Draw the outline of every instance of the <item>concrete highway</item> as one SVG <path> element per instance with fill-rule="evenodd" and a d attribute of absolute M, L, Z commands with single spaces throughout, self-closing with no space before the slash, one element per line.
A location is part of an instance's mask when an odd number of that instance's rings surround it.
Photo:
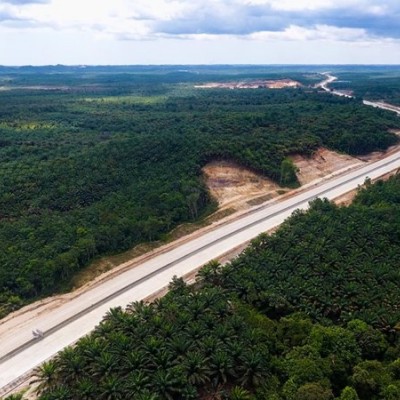
<path fill-rule="evenodd" d="M 11 327 L 2 326 L 0 357 L 0 389 L 5 387 L 62 349 L 88 333 L 96 326 L 110 307 L 124 306 L 130 302 L 143 299 L 166 286 L 174 275 L 181 276 L 189 273 L 205 263 L 254 238 L 261 233 L 279 225 L 296 209 L 306 209 L 309 202 L 317 197 L 335 198 L 361 185 L 367 177 L 374 179 L 400 167 L 400 151 L 382 160 L 367 165 L 313 187 L 285 200 L 273 202 L 256 207 L 239 219 L 223 225 L 184 244 L 144 262 L 140 265 L 96 286 L 70 301 L 51 311 L 36 316 L 34 320 L 29 320 L 17 330 L 13 327 L 13 319 L 7 322 Z M 34 339 L 32 332 L 37 329 L 44 332 L 43 338 Z"/>

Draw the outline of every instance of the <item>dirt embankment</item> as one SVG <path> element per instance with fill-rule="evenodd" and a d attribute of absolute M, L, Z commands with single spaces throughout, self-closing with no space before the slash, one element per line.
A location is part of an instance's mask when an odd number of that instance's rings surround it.
<path fill-rule="evenodd" d="M 207 185 L 212 195 L 218 202 L 220 209 L 233 208 L 237 210 L 242 210 L 256 204 L 273 198 L 288 192 L 288 188 L 282 188 L 273 181 L 238 164 L 230 161 L 219 160 L 211 162 L 204 167 L 203 171 Z M 294 155 L 290 157 L 298 169 L 297 175 L 301 185 L 304 185 L 321 179 L 329 175 L 342 172 L 349 169 L 363 164 L 363 161 L 347 155 L 339 154 L 324 148 L 321 148 L 310 157 L 306 157 L 299 155 Z"/>
<path fill-rule="evenodd" d="M 331 174 L 357 166 L 362 164 L 362 161 L 349 155 L 341 154 L 329 150 L 325 148 L 319 148 L 311 157 L 307 157 L 300 155 L 294 155 L 290 157 L 293 162 L 298 168 L 297 176 L 301 185 L 307 184 L 315 180 L 323 178 Z"/>
<path fill-rule="evenodd" d="M 220 210 L 230 207 L 237 209 L 242 209 L 248 207 L 247 201 L 257 197 L 269 195 L 271 198 L 278 195 L 279 186 L 271 180 L 244 167 L 232 161 L 219 160 L 210 162 L 202 169 L 206 180 L 206 183 L 212 195 L 218 202 Z"/>

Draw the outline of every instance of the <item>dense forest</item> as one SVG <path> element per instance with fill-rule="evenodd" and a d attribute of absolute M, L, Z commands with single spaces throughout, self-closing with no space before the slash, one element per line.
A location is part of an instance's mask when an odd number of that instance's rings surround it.
<path fill-rule="evenodd" d="M 17 70 L 6 67 L 1 74 L 0 115 L 0 317 L 39 297 L 67 289 L 73 275 L 95 258 L 103 254 L 121 251 L 141 242 L 156 240 L 182 222 L 196 220 L 216 208 L 203 182 L 201 168 L 210 160 L 217 158 L 231 159 L 262 173 L 284 186 L 299 185 L 286 157 L 294 153 L 311 154 L 319 145 L 355 155 L 386 148 L 398 140 L 388 129 L 400 127 L 400 122 L 393 113 L 366 107 L 358 100 L 344 99 L 313 91 L 307 85 L 315 82 L 316 74 L 292 73 L 288 75 L 264 74 L 265 78 L 289 77 L 301 81 L 305 85 L 302 89 L 268 90 L 196 90 L 192 83 L 216 80 L 216 71 L 181 72 L 163 69 L 157 73 L 151 70 L 110 72 L 89 68 L 87 72 L 61 71 L 63 67 L 52 67 L 39 73 L 28 67 Z M 244 72 L 233 70 L 218 79 L 244 78 Z M 262 76 L 258 67 L 249 78 Z"/>
<path fill-rule="evenodd" d="M 126 309 L 111 309 L 91 335 L 81 339 L 74 348 L 67 348 L 37 369 L 36 380 L 41 400 L 120 399 L 221 399 L 244 400 L 260 399 L 279 400 L 395 400 L 400 398 L 400 287 L 399 270 L 400 238 L 400 174 L 385 182 L 367 183 L 350 207 L 339 207 L 325 200 L 316 199 L 307 212 L 297 211 L 271 236 L 263 235 L 256 239 L 244 253 L 224 267 L 213 261 L 200 271 L 196 284 L 189 286 L 179 279 L 174 279 L 166 296 L 148 304 L 137 302 L 128 305 Z"/>

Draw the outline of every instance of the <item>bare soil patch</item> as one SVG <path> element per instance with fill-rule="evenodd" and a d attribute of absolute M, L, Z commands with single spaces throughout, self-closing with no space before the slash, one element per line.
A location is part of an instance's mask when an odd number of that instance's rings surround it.
<path fill-rule="evenodd" d="M 344 169 L 351 168 L 362 164 L 362 161 L 348 155 L 336 153 L 325 148 L 319 148 L 312 156 L 308 157 L 300 155 L 291 155 L 291 159 L 298 169 L 297 175 L 299 182 L 303 185 Z"/>
<path fill-rule="evenodd" d="M 203 169 L 206 182 L 211 194 L 218 202 L 220 210 L 228 207 L 232 207 L 239 209 L 246 207 L 248 201 L 257 197 L 261 196 L 265 199 L 269 199 L 278 196 L 277 191 L 280 187 L 271 180 L 244 167 L 232 161 L 219 160 L 208 163 Z"/>
<path fill-rule="evenodd" d="M 239 89 L 250 89 L 265 88 L 272 89 L 295 88 L 301 87 L 303 86 L 300 82 L 289 79 L 282 79 L 278 80 L 263 80 L 241 81 L 219 82 L 206 83 L 201 85 L 195 85 L 195 88 L 216 88 Z"/>

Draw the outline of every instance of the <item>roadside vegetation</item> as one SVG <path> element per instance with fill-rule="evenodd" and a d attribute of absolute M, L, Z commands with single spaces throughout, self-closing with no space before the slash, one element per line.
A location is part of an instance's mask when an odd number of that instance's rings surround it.
<path fill-rule="evenodd" d="M 399 139 L 387 130 L 400 127 L 400 122 L 392 113 L 365 107 L 360 101 L 338 98 L 307 89 L 265 90 L 194 90 L 193 82 L 215 80 L 218 74 L 152 70 L 112 72 L 89 68 L 87 72 L 63 71 L 61 67 L 46 67 L 40 74 L 27 67 L 17 72 L 5 68 L 0 78 L 7 90 L 0 91 L 0 255 L 0 317 L 36 299 L 68 288 L 74 275 L 94 259 L 102 255 L 120 252 L 142 242 L 162 239 L 165 234 L 181 223 L 196 220 L 216 209 L 208 193 L 200 169 L 211 159 L 228 159 L 262 173 L 282 186 L 298 186 L 294 166 L 287 157 L 293 153 L 310 154 L 321 146 L 355 155 L 385 149 Z M 314 82 L 315 77 L 293 72 L 285 76 L 307 83 Z M 244 76 L 231 70 L 226 76 L 220 74 L 218 80 Z M 266 77 L 282 78 L 276 73 Z M 262 73 L 256 70 L 251 77 Z"/>
<path fill-rule="evenodd" d="M 120 399 L 174 399 L 369 400 L 400 399 L 400 281 L 399 277 L 400 231 L 400 174 L 385 182 L 369 184 L 359 192 L 353 204 L 348 207 L 339 207 L 325 200 L 314 200 L 309 211 L 295 213 L 272 236 L 262 235 L 240 256 L 224 268 L 214 261 L 201 270 L 196 284 L 189 286 L 179 279 L 172 280 L 168 294 L 150 304 L 139 302 L 129 304 L 125 310 L 112 308 L 92 334 L 80 340 L 74 348 L 67 348 L 38 369 L 36 379 L 41 400 Z"/>

